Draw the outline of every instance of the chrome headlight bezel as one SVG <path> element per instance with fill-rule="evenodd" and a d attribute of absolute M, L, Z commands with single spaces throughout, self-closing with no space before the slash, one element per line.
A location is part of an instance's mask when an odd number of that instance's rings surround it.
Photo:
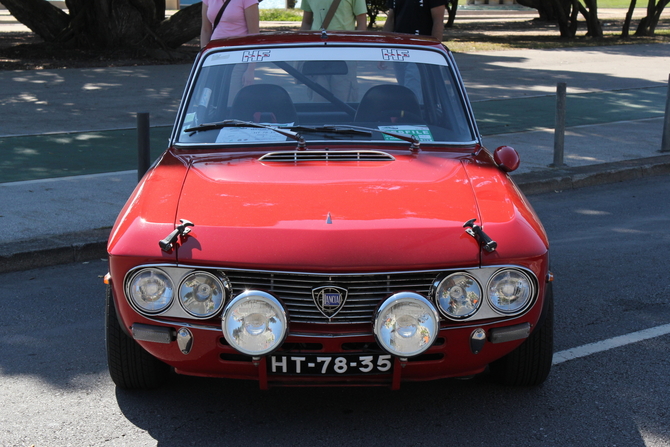
<path fill-rule="evenodd" d="M 184 311 L 194 318 L 199 319 L 206 319 L 211 318 L 219 313 L 225 304 L 229 295 L 229 291 L 222 279 L 212 273 L 202 270 L 194 270 L 187 274 L 181 281 L 178 290 L 178 301 Z M 211 300 L 214 306 L 206 312 L 199 312 L 195 311 L 193 306 L 196 306 L 202 303 L 204 308 L 206 299 L 202 300 L 192 296 L 197 293 L 189 282 L 199 277 L 203 277 L 210 280 L 210 284 L 204 284 L 210 289 L 212 293 L 209 297 L 215 296 Z"/>
<path fill-rule="evenodd" d="M 520 314 L 527 310 L 535 300 L 537 292 L 536 283 L 530 275 L 523 270 L 515 268 L 501 268 L 492 274 L 486 286 L 486 297 L 491 309 L 501 315 L 511 316 Z M 512 283 L 516 282 L 518 287 L 515 290 L 520 288 L 519 293 L 522 299 L 518 305 L 507 307 L 500 306 L 500 301 L 495 298 L 502 293 L 506 293 L 500 288 L 506 286 L 499 284 L 506 280 Z M 508 284 L 508 287 L 513 287 L 513 284 Z"/>
<path fill-rule="evenodd" d="M 168 310 L 174 301 L 175 291 L 174 283 L 170 275 L 161 269 L 153 267 L 138 269 L 127 280 L 125 286 L 125 291 L 129 302 L 135 311 L 144 315 L 158 315 Z M 142 291 L 138 290 L 143 286 L 138 283 L 143 279 L 148 280 L 145 275 L 161 281 L 163 285 L 158 284 L 159 290 L 161 286 L 164 290 L 160 293 L 160 297 L 152 301 L 159 304 L 155 306 L 147 305 L 148 301 L 141 298 Z"/>
<path fill-rule="evenodd" d="M 457 321 L 467 319 L 474 315 L 480 309 L 483 299 L 483 290 L 478 280 L 472 275 L 466 272 L 454 272 L 441 279 L 433 292 L 436 305 L 441 314 L 446 318 Z M 470 310 L 464 307 L 464 312 L 459 314 L 449 310 L 455 304 L 459 304 L 453 301 L 460 297 L 453 297 L 450 293 L 460 288 L 462 298 L 471 302 Z M 451 300 L 446 297 L 441 296 L 445 291 L 450 296 Z M 470 280 L 470 284 L 463 283 Z"/>
<path fill-rule="evenodd" d="M 439 315 L 434 305 L 421 295 L 411 292 L 402 292 L 393 295 L 385 300 L 376 311 L 373 326 L 374 335 L 380 347 L 391 354 L 402 358 L 420 355 L 432 346 L 439 332 Z M 411 349 L 407 346 L 401 350 L 401 345 L 410 345 L 415 343 L 416 349 Z M 399 328 L 398 323 L 401 319 L 407 320 L 405 325 Z M 400 317 L 394 313 L 399 311 Z"/>
<path fill-rule="evenodd" d="M 256 290 L 247 290 L 234 298 L 226 305 L 222 315 L 221 326 L 225 339 L 231 347 L 244 354 L 257 357 L 269 354 L 280 347 L 288 334 L 288 315 L 282 303 L 269 293 Z M 265 306 L 273 311 L 270 318 L 265 315 L 256 315 L 260 312 L 249 313 L 252 309 L 242 310 L 243 306 L 251 307 L 258 306 L 255 310 L 260 311 Z M 250 321 L 246 329 L 244 319 L 256 314 L 255 321 Z M 258 345 L 258 349 L 252 349 L 248 346 L 254 343 Z M 277 321 L 269 321 L 275 317 Z M 254 335 L 255 330 L 259 332 Z M 242 340 L 243 336 L 247 340 Z"/>

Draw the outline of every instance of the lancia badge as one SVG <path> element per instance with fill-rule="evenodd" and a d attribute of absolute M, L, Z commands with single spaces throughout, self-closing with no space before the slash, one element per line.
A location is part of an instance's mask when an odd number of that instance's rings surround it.
<path fill-rule="evenodd" d="M 335 316 L 343 307 L 347 297 L 347 290 L 343 288 L 334 286 L 325 286 L 312 289 L 312 296 L 318 310 L 329 320 Z"/>

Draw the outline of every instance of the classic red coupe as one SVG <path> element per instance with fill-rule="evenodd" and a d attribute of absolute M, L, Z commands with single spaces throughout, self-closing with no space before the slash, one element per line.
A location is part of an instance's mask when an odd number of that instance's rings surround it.
<path fill-rule="evenodd" d="M 517 151 L 504 145 L 491 153 L 483 146 L 465 90 L 451 52 L 435 40 L 407 35 L 334 32 L 292 32 L 258 35 L 212 42 L 199 54 L 189 78 L 168 148 L 141 180 L 116 221 L 108 243 L 106 342 L 109 368 L 114 384 L 125 389 L 159 387 L 172 372 L 200 376 L 257 380 L 261 387 L 323 385 L 382 385 L 397 389 L 402 382 L 470 376 L 484 372 L 503 384 L 538 385 L 548 377 L 552 359 L 553 307 L 547 236 L 535 212 L 508 174 L 519 166 Z"/>

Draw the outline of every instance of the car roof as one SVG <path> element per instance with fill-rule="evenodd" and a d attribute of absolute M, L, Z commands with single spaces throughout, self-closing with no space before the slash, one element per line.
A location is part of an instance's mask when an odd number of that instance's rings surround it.
<path fill-rule="evenodd" d="M 214 40 L 207 45 L 206 50 L 221 48 L 241 46 L 267 46 L 293 44 L 310 44 L 327 43 L 372 45 L 419 46 L 447 51 L 446 47 L 432 37 L 407 34 L 380 32 L 340 31 L 285 31 L 281 32 L 265 33 Z"/>

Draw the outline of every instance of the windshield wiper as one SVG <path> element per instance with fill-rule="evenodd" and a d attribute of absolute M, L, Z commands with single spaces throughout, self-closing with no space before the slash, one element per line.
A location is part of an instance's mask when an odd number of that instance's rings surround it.
<path fill-rule="evenodd" d="M 377 132 L 411 143 L 410 150 L 416 152 L 419 150 L 420 142 L 414 135 L 410 135 L 372 128 L 348 125 L 325 125 L 312 127 L 306 126 L 288 126 L 287 128 L 294 131 L 307 132 L 317 132 L 341 134 L 347 134 L 371 136 L 373 132 Z"/>
<path fill-rule="evenodd" d="M 357 135 L 366 136 L 370 137 L 372 134 L 372 130 L 366 130 L 350 128 L 346 126 L 328 125 L 322 126 L 291 126 L 285 127 L 293 131 L 304 133 L 311 133 L 338 134 Z"/>
<path fill-rule="evenodd" d="M 184 132 L 187 132 L 191 136 L 198 132 L 221 129 L 227 127 L 249 127 L 269 129 L 298 142 L 298 149 L 303 151 L 306 147 L 305 140 L 299 133 L 289 130 L 264 124 L 233 119 L 210 123 L 206 123 L 193 127 L 184 129 Z"/>

